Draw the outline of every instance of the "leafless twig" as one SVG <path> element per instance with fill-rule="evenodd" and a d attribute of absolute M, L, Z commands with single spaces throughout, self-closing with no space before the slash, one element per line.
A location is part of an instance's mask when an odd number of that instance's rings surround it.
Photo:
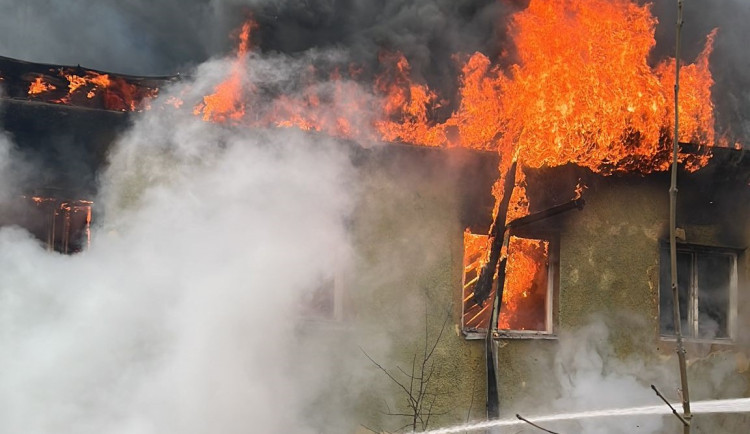
<path fill-rule="evenodd" d="M 399 412 L 391 411 L 386 401 L 387 415 L 412 418 L 410 422 L 400 429 L 410 428 L 414 433 L 417 429 L 426 430 L 430 422 L 431 417 L 448 413 L 446 412 L 435 412 L 434 407 L 439 394 L 431 391 L 431 381 L 439 370 L 433 358 L 437 347 L 442 338 L 449 320 L 451 316 L 447 315 L 436 338 L 430 339 L 427 322 L 425 318 L 425 336 L 422 350 L 414 353 L 410 371 L 397 366 L 395 368 L 398 372 L 393 373 L 375 360 L 361 346 L 360 349 L 370 362 L 388 377 L 405 395 L 408 412 Z M 404 379 L 398 379 L 399 373 Z"/>

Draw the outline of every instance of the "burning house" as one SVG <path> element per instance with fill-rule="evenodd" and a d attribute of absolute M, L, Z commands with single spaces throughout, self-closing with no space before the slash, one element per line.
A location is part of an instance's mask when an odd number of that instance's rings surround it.
<path fill-rule="evenodd" d="M 681 400 L 669 270 L 669 178 L 675 118 L 679 123 L 679 175 L 677 275 L 692 401 L 750 397 L 748 314 L 750 162 L 736 128 L 717 116 L 711 59 L 721 31 L 706 29 L 681 69 L 678 114 L 672 97 L 676 79 L 674 57 L 654 55 L 656 21 L 650 5 L 623 0 L 509 2 L 502 11 L 509 25 L 494 53 L 453 54 L 457 79 L 445 87 L 418 66 L 421 51 L 379 46 L 374 67 L 339 54 L 283 50 L 289 16 L 263 7 L 233 33 L 236 48 L 230 57 L 207 60 L 184 75 L 142 76 L 0 57 L 0 181 L 7 185 L 0 197 L 0 341 L 14 356 L 0 356 L 0 382 L 14 395 L 0 401 L 0 432 L 101 431 L 144 432 L 305 432 L 409 432 L 521 414 L 525 416 L 660 404 L 652 383 L 672 402 Z M 579 420 L 549 426 L 559 432 L 676 432 L 680 426 L 671 416 L 635 415 L 614 420 Z M 695 432 L 744 432 L 746 415 L 695 415 Z M 471 16 L 501 8 L 473 4 L 457 12 Z M 319 42 L 303 19 L 293 31 Z"/>
<path fill-rule="evenodd" d="M 95 194 L 96 173 L 104 164 L 108 147 L 130 122 L 127 114 L 148 108 L 148 101 L 157 95 L 159 87 L 173 81 L 176 77 L 157 77 L 147 78 L 109 74 L 77 67 L 33 63 L 0 57 L 0 74 L 3 86 L 2 125 L 5 132 L 16 145 L 22 161 L 36 168 L 34 175 L 23 182 L 16 205 L 5 209 L 1 220 L 3 224 L 22 224 L 47 244 L 48 248 L 67 253 L 80 251 L 90 240 L 90 225 L 92 217 L 92 199 Z"/>

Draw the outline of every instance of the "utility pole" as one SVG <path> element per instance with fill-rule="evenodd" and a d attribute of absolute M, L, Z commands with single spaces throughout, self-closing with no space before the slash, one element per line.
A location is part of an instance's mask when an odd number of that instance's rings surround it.
<path fill-rule="evenodd" d="M 679 87 L 681 31 L 683 24 L 683 0 L 677 0 L 677 8 L 675 69 L 674 102 L 674 133 L 671 174 L 670 197 L 670 256 L 671 286 L 673 297 L 673 315 L 676 340 L 676 350 L 679 364 L 682 395 L 683 416 L 681 419 L 683 423 L 683 434 L 691 434 L 691 420 L 692 416 L 690 408 L 685 351 L 682 337 L 679 301 L 677 266 L 676 231 L 677 170 L 678 162 L 679 132 L 679 108 L 678 103 Z"/>

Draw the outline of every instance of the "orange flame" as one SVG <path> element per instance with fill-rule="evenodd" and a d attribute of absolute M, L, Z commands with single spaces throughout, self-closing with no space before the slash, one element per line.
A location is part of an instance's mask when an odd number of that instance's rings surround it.
<path fill-rule="evenodd" d="M 35 95 L 50 91 L 51 90 L 55 90 L 56 88 L 55 86 L 49 83 L 43 81 L 42 77 L 37 77 L 34 82 L 30 84 L 28 92 L 29 95 Z"/>
<path fill-rule="evenodd" d="M 547 305 L 548 283 L 547 268 L 549 257 L 549 241 L 511 237 L 508 249 L 511 254 L 508 259 L 506 273 L 506 279 L 502 296 L 502 302 L 498 319 L 498 329 L 505 330 L 524 330 L 547 331 Z"/>
<path fill-rule="evenodd" d="M 462 325 L 464 329 L 476 330 L 487 329 L 489 322 L 489 315 L 492 305 L 488 303 L 481 307 L 473 302 L 474 290 L 481 269 L 487 261 L 487 255 L 489 251 L 489 240 L 487 235 L 478 235 L 470 233 L 468 228 L 464 233 L 464 257 L 463 290 L 462 295 L 464 310 L 463 309 Z M 490 298 L 494 296 L 494 287 L 491 292 Z"/>
<path fill-rule="evenodd" d="M 364 141 L 377 140 L 372 135 L 371 128 L 364 120 L 368 111 L 368 100 L 361 98 L 362 94 L 355 82 L 350 78 L 355 77 L 361 73 L 360 69 L 350 64 L 348 73 L 350 79 L 344 79 L 339 69 L 335 68 L 329 76 L 329 81 L 321 83 L 316 80 L 317 70 L 312 67 L 308 68 L 308 83 L 298 95 L 282 95 L 274 101 L 266 117 L 265 123 L 281 127 L 294 127 L 309 131 L 319 131 L 335 137 L 354 138 Z"/>
<path fill-rule="evenodd" d="M 494 148 L 502 155 L 500 172 L 505 174 L 513 156 L 527 167 L 554 166 L 571 163 L 605 174 L 633 171 L 644 173 L 669 168 L 673 112 L 674 60 L 668 60 L 652 69 L 648 64 L 648 56 L 655 43 L 654 36 L 655 21 L 648 5 L 640 6 L 628 0 L 532 0 L 527 8 L 514 16 L 511 29 L 519 61 L 507 74 L 493 66 L 486 56 L 476 52 L 463 67 L 460 108 L 445 124 L 457 126 L 463 147 Z M 714 145 L 714 120 L 710 89 L 713 82 L 708 66 L 714 36 L 713 32 L 707 40 L 705 49 L 694 64 L 683 66 L 681 78 L 680 121 L 680 141 Z M 689 170 L 696 170 L 707 163 L 709 155 L 690 155 L 681 153 L 680 158 Z M 511 209 L 526 207 L 524 193 L 512 201 Z M 501 179 L 492 190 L 498 201 L 502 197 Z"/>
<path fill-rule="evenodd" d="M 245 115 L 245 103 L 243 99 L 243 84 L 246 71 L 246 62 L 250 45 L 250 33 L 258 27 L 254 21 L 248 21 L 243 24 L 239 37 L 240 41 L 236 58 L 232 65 L 229 76 L 222 82 L 215 87 L 213 94 L 204 97 L 202 102 L 194 107 L 193 113 L 206 121 L 219 122 L 225 122 L 229 120 L 237 121 Z"/>
<path fill-rule="evenodd" d="M 107 110 L 132 111 L 149 108 L 149 100 L 158 96 L 158 88 L 151 88 L 132 84 L 120 77 L 111 77 L 107 74 L 101 74 L 94 71 L 87 71 L 82 75 L 61 71 L 60 75 L 68 81 L 68 92 L 64 97 L 50 102 L 65 104 L 73 104 L 73 97 L 77 95 L 79 91 L 89 100 L 99 97 L 101 106 Z"/>
<path fill-rule="evenodd" d="M 628 0 L 532 0 L 527 8 L 514 16 L 511 29 L 519 61 L 506 74 L 482 54 L 474 53 L 463 66 L 459 109 L 442 124 L 430 125 L 425 109 L 437 98 L 426 87 L 412 84 L 408 76 L 408 62 L 399 58 L 394 79 L 387 87 L 386 115 L 399 114 L 398 122 L 389 119 L 378 124 L 384 138 L 429 146 L 458 145 L 478 149 L 495 149 L 503 155 L 502 170 L 510 166 L 510 156 L 515 156 L 527 167 L 553 166 L 573 163 L 603 174 L 628 171 L 648 172 L 667 169 L 669 162 L 673 111 L 674 59 L 668 60 L 652 69 L 647 61 L 654 44 L 655 20 L 648 5 L 640 6 Z M 713 83 L 708 66 L 714 36 L 713 32 L 708 38 L 706 47 L 694 64 L 683 66 L 681 80 L 680 119 L 680 141 L 714 145 L 714 121 L 710 90 Z M 689 169 L 696 169 L 706 164 L 707 158 L 680 154 Z M 447 142 L 446 131 L 456 130 L 458 139 Z"/>
<path fill-rule="evenodd" d="M 383 119 L 374 123 L 385 141 L 399 141 L 429 146 L 442 146 L 446 140 L 442 125 L 428 125 L 428 108 L 438 108 L 437 95 L 426 86 L 415 84 L 411 81 L 410 74 L 411 68 L 407 60 L 402 53 L 385 53 L 380 56 L 381 63 L 387 66 L 388 70 L 377 78 L 375 85 L 377 91 L 385 95 L 382 109 Z"/>
<path fill-rule="evenodd" d="M 668 78 L 669 65 L 651 69 L 646 61 L 655 43 L 653 35 L 656 22 L 647 6 L 639 6 L 626 0 L 594 0 L 583 2 L 534 0 L 528 9 L 516 15 L 513 26 L 520 61 L 504 84 L 504 141 L 509 147 L 515 142 L 521 149 L 521 160 L 529 166 L 558 165 L 572 162 L 602 173 L 637 170 L 643 172 L 666 169 L 670 155 L 663 153 L 672 127 L 672 92 L 674 81 Z M 683 70 L 682 95 L 690 98 L 681 98 L 681 140 L 713 145 L 713 107 L 710 97 L 711 78 L 707 60 L 713 43 L 711 36 L 700 59 Z"/>
<path fill-rule="evenodd" d="M 64 77 L 68 80 L 69 84 L 68 86 L 69 90 L 68 92 L 68 96 L 72 95 L 77 89 L 87 84 L 86 78 L 73 74 L 65 74 Z"/>

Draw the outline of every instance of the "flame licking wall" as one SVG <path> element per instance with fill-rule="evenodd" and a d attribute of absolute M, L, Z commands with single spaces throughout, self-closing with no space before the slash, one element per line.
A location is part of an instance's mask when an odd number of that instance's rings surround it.
<path fill-rule="evenodd" d="M 297 7 L 289 2 L 186 2 L 130 2 L 128 7 L 102 2 L 41 10 L 36 5 L 2 6 L 8 35 L 0 38 L 7 55 L 140 74 L 164 74 L 205 59 L 223 45 L 230 28 L 239 28 L 240 45 L 233 60 L 201 64 L 182 83 L 167 91 L 123 136 L 109 158 L 110 168 L 99 178 L 103 246 L 93 251 L 103 258 L 77 262 L 72 271 L 117 270 L 117 261 L 146 274 L 122 278 L 126 288 L 111 282 L 112 276 L 92 273 L 93 286 L 109 288 L 105 298 L 136 286 L 143 296 L 124 300 L 130 315 L 151 297 L 180 298 L 180 314 L 148 316 L 144 326 L 160 339 L 125 333 L 125 347 L 147 355 L 153 351 L 166 359 L 143 358 L 138 366 L 163 384 L 180 383 L 165 368 L 197 372 L 214 361 L 201 358 L 202 345 L 247 362 L 247 352 L 234 353 L 231 342 L 208 343 L 185 332 L 202 319 L 231 336 L 249 334 L 252 346 L 272 345 L 238 318 L 250 313 L 271 323 L 276 319 L 246 306 L 243 314 L 196 291 L 181 299 L 181 285 L 215 287 L 226 291 L 226 298 L 248 300 L 234 287 L 244 287 L 243 257 L 253 257 L 251 287 L 299 286 L 338 266 L 316 255 L 331 246 L 324 238 L 299 252 L 300 274 L 276 280 L 285 270 L 261 259 L 270 250 L 281 263 L 290 260 L 279 253 L 299 249 L 296 240 L 317 232 L 333 236 L 337 248 L 347 249 L 341 218 L 351 211 L 345 179 L 350 167 L 337 153 L 293 151 L 280 143 L 309 144 L 294 132 L 266 128 L 294 126 L 371 145 L 384 139 L 433 146 L 461 146 L 500 151 L 504 168 L 515 155 L 528 167 L 574 163 L 605 173 L 663 168 L 667 160 L 670 92 L 669 63 L 661 54 L 671 48 L 654 44 L 653 31 L 661 32 L 646 6 L 628 2 L 493 2 L 320 2 L 317 8 Z M 714 144 L 709 60 L 712 46 L 723 49 L 724 60 L 734 58 L 726 47 L 737 40 L 736 29 L 721 27 L 713 45 L 704 41 L 711 28 L 692 38 L 695 63 L 686 69 L 685 140 Z M 163 417 L 142 416 L 151 403 L 165 399 L 164 389 L 148 384 L 137 390 L 117 389 L 131 405 L 125 429 L 135 431 L 150 423 L 163 430 L 175 430 L 181 407 Z M 721 82 L 716 86 L 719 134 L 730 143 L 746 127 L 734 115 L 748 103 L 742 94 L 727 103 Z M 71 93 L 80 81 L 68 73 L 63 84 L 31 76 L 25 98 L 39 98 L 57 91 Z M 58 301 L 59 310 L 92 322 L 118 311 L 105 299 L 101 313 L 91 313 L 84 300 Z M 229 430 L 254 421 L 241 417 L 241 408 L 210 408 Z M 106 104 L 108 86 L 83 73 L 84 104 L 101 96 Z M 5 231 L 4 249 L 38 254 L 20 232 Z M 92 424 L 105 427 L 119 416 L 111 402 L 86 395 L 105 410 Z M 229 387 L 234 401 L 272 395 L 271 403 L 281 406 L 283 399 L 269 389 L 257 396 Z M 40 368 L 12 385 L 16 387 L 43 384 L 48 371 Z M 244 27 L 232 16 L 246 5 L 257 25 Z M 76 409 L 59 408 L 58 420 L 86 423 Z M 36 347 L 9 336 L 20 357 L 32 357 Z M 222 359 L 219 367 L 246 379 L 248 388 L 258 379 L 241 376 L 242 368 Z M 33 404 L 17 403 L 13 428 L 25 427 L 21 417 Z M 195 404 L 193 391 L 213 391 L 214 386 L 189 383 L 188 404 Z M 289 354 L 274 354 L 258 362 L 258 368 L 269 368 Z M 18 26 L 32 18 L 46 24 L 31 34 Z M 517 189 L 515 216 L 527 212 L 528 203 Z M 65 339 L 52 333 L 53 319 L 49 329 L 38 329 L 40 341 Z M 121 262 L 115 252 L 133 245 L 143 246 Z M 269 304 L 283 311 L 288 295 L 270 296 Z M 287 218 L 290 212 L 312 218 L 301 228 Z M 101 361 L 102 383 L 111 380 L 106 367 L 116 365 L 109 359 Z M 256 134 L 281 148 L 275 153 L 260 146 Z M 162 336 L 158 322 L 164 319 L 175 336 Z M 684 154 L 685 161 L 697 168 L 706 161 Z M 20 287 L 30 283 L 27 274 L 12 275 Z M 283 429 L 270 419 L 262 421 L 267 430 Z M 314 203 L 295 200 L 305 194 L 324 201 Z M 193 308 L 205 302 L 216 309 L 208 313 Z M 301 409 L 307 396 L 299 396 L 291 407 Z M 176 353 L 160 353 L 161 344 L 175 347 Z M 302 184 L 319 182 L 312 195 Z M 146 290 L 163 286 L 171 290 L 151 294 Z M 205 228 L 232 228 L 217 235 Z M 55 391 L 65 397 L 74 384 Z M 225 309 L 238 314 L 225 323 Z M 11 317 L 11 326 L 24 322 L 23 317 Z M 58 33 L 72 36 L 70 40 L 49 36 Z M 729 3 L 734 11 L 743 12 L 739 3 Z M 222 259 L 206 263 L 203 254 Z M 155 267 L 164 257 L 175 260 Z M 282 380 L 289 395 L 294 387 Z M 238 241 L 233 236 L 249 229 Z M 203 121 L 225 122 L 223 127 Z M 70 25 L 79 19 L 88 25 Z"/>

